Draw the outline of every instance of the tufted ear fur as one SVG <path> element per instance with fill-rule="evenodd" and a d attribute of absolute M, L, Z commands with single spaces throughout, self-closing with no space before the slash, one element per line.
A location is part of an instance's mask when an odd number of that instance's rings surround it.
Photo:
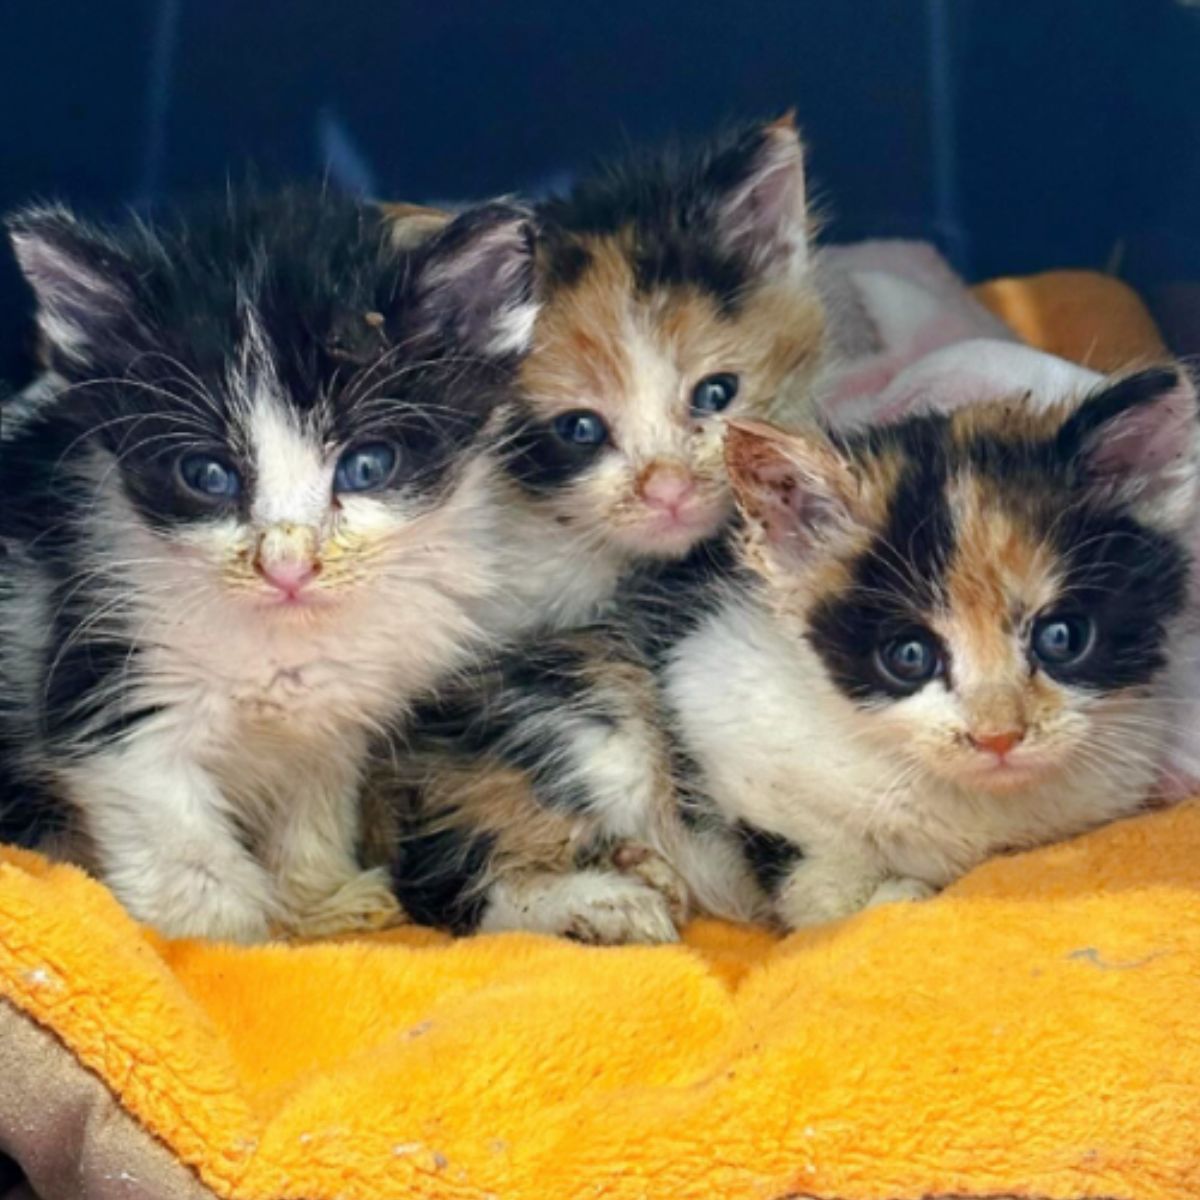
<path fill-rule="evenodd" d="M 717 235 L 728 251 L 748 262 L 752 268 L 785 275 L 802 272 L 808 264 L 808 225 L 803 148 L 792 113 L 750 132 L 714 158 L 707 170 L 707 184 L 718 194 Z"/>
<path fill-rule="evenodd" d="M 133 319 L 135 275 L 131 265 L 111 241 L 77 220 L 67 209 L 58 206 L 28 209 L 9 218 L 8 227 L 17 262 L 36 295 L 38 325 L 47 356 L 84 364 L 107 342 L 124 337 Z"/>
<path fill-rule="evenodd" d="M 1200 474 L 1200 424 L 1196 386 L 1186 371 L 1178 367 L 1158 367 L 1131 374 L 1087 395 L 1059 432 L 1060 447 L 1077 458 L 1090 487 L 1128 502 L 1147 524 L 1167 530 L 1183 530 L 1194 518 Z"/>
<path fill-rule="evenodd" d="M 524 354 L 530 347 L 538 306 L 534 290 L 534 234 L 531 214 L 525 209 L 500 201 L 464 211 L 423 244 L 417 284 L 417 326 L 484 357 L 501 357 Z"/>
<path fill-rule="evenodd" d="M 857 484 L 851 466 L 824 435 L 818 432 L 789 433 L 762 422 L 731 421 L 726 429 L 725 460 L 739 509 L 749 527 L 778 558 L 803 561 L 813 550 L 858 526 Z"/>

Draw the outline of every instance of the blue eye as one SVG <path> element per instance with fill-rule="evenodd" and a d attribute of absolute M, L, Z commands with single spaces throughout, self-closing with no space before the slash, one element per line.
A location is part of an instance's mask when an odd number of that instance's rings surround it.
<path fill-rule="evenodd" d="M 1095 639 L 1095 624 L 1089 617 L 1073 614 L 1054 614 L 1042 618 L 1034 624 L 1031 642 L 1032 653 L 1041 664 L 1048 667 L 1059 667 L 1072 665 L 1082 660 L 1092 649 Z"/>
<path fill-rule="evenodd" d="M 739 380 L 735 374 L 722 373 L 706 377 L 697 384 L 692 392 L 691 411 L 697 415 L 706 415 L 723 411 L 732 401 L 738 392 Z"/>
<path fill-rule="evenodd" d="M 390 481 L 396 467 L 398 456 L 395 448 L 387 443 L 371 443 L 347 450 L 337 464 L 334 480 L 335 492 L 369 492 L 381 489 Z"/>
<path fill-rule="evenodd" d="M 931 634 L 918 630 L 907 632 L 884 643 L 876 649 L 876 661 L 881 671 L 890 682 L 905 691 L 916 691 L 938 673 L 942 666 L 941 652 Z"/>
<path fill-rule="evenodd" d="M 603 445 L 608 439 L 608 428 L 602 417 L 597 413 L 587 410 L 578 410 L 563 414 L 556 418 L 553 426 L 555 434 L 563 441 L 575 446 L 584 447 L 597 447 Z"/>
<path fill-rule="evenodd" d="M 202 454 L 191 454 L 182 458 L 178 465 L 179 475 L 189 489 L 201 495 L 214 499 L 231 499 L 240 495 L 241 481 L 235 469 L 227 463 L 215 457 Z"/>

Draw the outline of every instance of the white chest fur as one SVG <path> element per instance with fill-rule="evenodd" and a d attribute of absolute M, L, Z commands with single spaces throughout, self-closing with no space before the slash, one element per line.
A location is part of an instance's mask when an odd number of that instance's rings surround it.
<path fill-rule="evenodd" d="M 498 518 L 495 549 L 497 588 L 474 608 L 479 624 L 491 637 L 510 637 L 541 626 L 564 630 L 591 620 L 614 593 L 622 571 L 629 564 L 622 554 L 562 529 L 549 511 L 541 510 L 527 500 L 510 496 Z"/>

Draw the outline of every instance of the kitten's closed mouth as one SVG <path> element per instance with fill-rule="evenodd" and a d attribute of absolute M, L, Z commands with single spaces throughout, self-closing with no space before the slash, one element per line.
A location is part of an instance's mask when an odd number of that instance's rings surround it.
<path fill-rule="evenodd" d="M 286 592 L 274 589 L 257 593 L 255 606 L 269 610 L 310 611 L 317 609 L 329 607 L 333 602 L 332 598 L 326 594 L 315 591 Z"/>
<path fill-rule="evenodd" d="M 707 506 L 698 507 L 670 510 L 649 510 L 644 519 L 635 529 L 635 539 L 638 543 L 645 542 L 652 552 L 660 552 L 677 548 L 680 554 L 690 550 L 695 543 L 715 533 L 720 526 L 724 513 Z"/>
<path fill-rule="evenodd" d="M 970 786 L 998 792 L 1008 792 L 1040 783 L 1055 772 L 1056 763 L 1032 756 L 1016 757 L 1010 755 L 1002 760 L 989 756 L 989 760 L 983 760 L 983 756 L 964 774 Z"/>

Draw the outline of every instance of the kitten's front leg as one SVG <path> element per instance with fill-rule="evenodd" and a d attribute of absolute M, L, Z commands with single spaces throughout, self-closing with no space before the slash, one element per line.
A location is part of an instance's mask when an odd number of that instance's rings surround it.
<path fill-rule="evenodd" d="M 270 878 L 244 847 L 227 817 L 228 805 L 217 784 L 203 768 L 183 756 L 152 745 L 137 745 L 89 756 L 63 773 L 68 793 L 80 813 L 99 875 L 134 918 L 172 937 L 194 936 L 251 943 L 268 937 L 275 907 Z"/>
<path fill-rule="evenodd" d="M 301 782 L 291 797 L 280 831 L 269 852 L 285 910 L 284 921 L 290 931 L 302 937 L 328 937 L 339 933 L 383 928 L 407 919 L 393 893 L 387 868 L 364 870 L 357 856 L 360 822 L 359 772 L 351 765 L 328 764 L 324 774 L 296 771 Z"/>
<path fill-rule="evenodd" d="M 848 840 L 832 840 L 818 836 L 803 839 L 803 852 L 774 895 L 777 915 L 790 930 L 838 919 L 864 908 L 886 875 L 881 866 L 868 850 Z"/>
<path fill-rule="evenodd" d="M 922 881 L 890 875 L 868 850 L 847 842 L 828 843 L 819 841 L 805 844 L 803 855 L 780 886 L 775 898 L 776 913 L 788 928 L 793 929 L 827 922 L 885 903 L 923 899 L 933 894 L 934 889 Z"/>

